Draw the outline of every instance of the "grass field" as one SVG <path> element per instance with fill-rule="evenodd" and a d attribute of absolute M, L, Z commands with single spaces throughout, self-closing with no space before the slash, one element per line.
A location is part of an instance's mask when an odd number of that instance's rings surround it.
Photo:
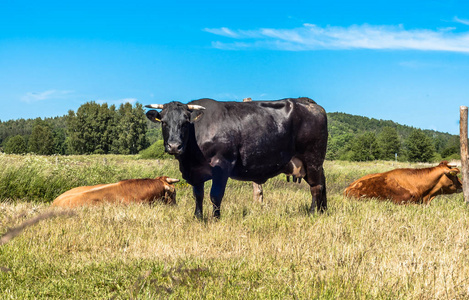
<path fill-rule="evenodd" d="M 325 164 L 329 210 L 324 214 L 308 215 L 307 211 L 312 201 L 307 184 L 286 183 L 284 175 L 271 179 L 264 186 L 264 204 L 252 201 L 252 186 L 250 182 L 229 181 L 222 207 L 222 220 L 216 221 L 210 217 L 212 209 L 206 198 L 202 222 L 192 218 L 195 206 L 190 186 L 183 182 L 176 184 L 178 206 L 153 205 L 105 206 L 75 209 L 73 213 L 50 209 L 49 204 L 57 195 L 74 186 L 110 182 L 130 178 L 154 177 L 163 175 L 180 178 L 176 160 L 139 160 L 131 156 L 89 156 L 53 157 L 0 155 L 0 235 L 4 244 L 0 246 L 0 299 L 52 298 L 61 299 L 186 299 L 214 298 L 247 299 L 469 299 L 469 226 L 468 211 L 461 194 L 437 197 L 429 206 L 416 205 L 398 206 L 388 202 L 347 200 L 342 198 L 342 191 L 350 182 L 368 173 L 385 171 L 410 164 L 383 162 L 359 163 L 329 161 Z M 22 232 L 12 232 L 7 229 L 17 227 L 29 221 Z"/>

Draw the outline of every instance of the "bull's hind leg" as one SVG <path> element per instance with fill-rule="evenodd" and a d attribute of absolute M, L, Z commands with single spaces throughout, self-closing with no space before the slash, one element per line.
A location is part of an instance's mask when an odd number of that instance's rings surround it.
<path fill-rule="evenodd" d="M 313 213 L 317 210 L 319 212 L 324 212 L 327 208 L 327 203 L 326 188 L 324 172 L 322 165 L 321 166 L 309 165 L 307 163 L 306 177 L 305 179 L 310 186 L 310 189 L 312 197 L 312 202 L 310 212 Z"/>

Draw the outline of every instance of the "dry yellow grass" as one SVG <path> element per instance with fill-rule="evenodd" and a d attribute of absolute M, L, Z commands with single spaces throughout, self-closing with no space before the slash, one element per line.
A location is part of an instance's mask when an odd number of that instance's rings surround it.
<path fill-rule="evenodd" d="M 341 192 L 347 184 L 365 174 L 410 165 L 385 162 L 364 163 L 326 162 L 329 209 L 325 214 L 311 216 L 306 213 L 311 201 L 307 184 L 286 183 L 283 176 L 270 180 L 264 187 L 265 199 L 263 204 L 252 201 L 252 183 L 230 181 L 222 205 L 222 218 L 217 222 L 210 217 L 211 207 L 206 198 L 203 222 L 193 218 L 194 203 L 189 186 L 182 184 L 178 186 L 178 206 L 154 205 L 106 206 L 75 209 L 75 216 L 60 216 L 40 221 L 0 248 L 0 293 L 6 298 L 108 298 L 123 299 L 186 298 L 285 299 L 469 299 L 469 232 L 468 209 L 462 199 L 462 194 L 437 197 L 430 206 L 397 206 L 387 202 L 367 201 L 361 202 L 343 199 Z M 0 203 L 0 235 L 27 220 L 51 210 L 48 205 L 20 201 Z M 129 164 L 143 165 L 146 161 L 130 161 Z M 175 161 L 169 167 L 176 169 Z"/>

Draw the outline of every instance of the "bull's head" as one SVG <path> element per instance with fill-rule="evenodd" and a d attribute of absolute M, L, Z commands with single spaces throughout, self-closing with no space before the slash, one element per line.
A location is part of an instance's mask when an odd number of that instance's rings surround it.
<path fill-rule="evenodd" d="M 168 153 L 176 156 L 181 155 L 185 151 L 187 143 L 192 125 L 202 114 L 201 110 L 205 109 L 204 107 L 197 105 L 188 105 L 177 102 L 171 102 L 164 105 L 158 104 L 146 105 L 147 108 L 162 109 L 161 112 L 154 110 L 149 110 L 146 114 L 147 118 L 154 122 L 161 122 L 165 149 Z"/>

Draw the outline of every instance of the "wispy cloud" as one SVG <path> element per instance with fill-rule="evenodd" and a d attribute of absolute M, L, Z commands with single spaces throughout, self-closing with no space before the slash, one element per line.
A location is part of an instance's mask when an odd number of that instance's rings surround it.
<path fill-rule="evenodd" d="M 453 18 L 453 22 L 454 21 L 458 23 L 464 24 L 465 25 L 469 25 L 469 20 L 463 19 L 461 19 L 456 16 L 456 17 Z"/>
<path fill-rule="evenodd" d="M 73 91 L 65 90 L 60 90 L 50 89 L 52 90 L 48 90 L 41 92 L 29 92 L 25 94 L 25 95 L 21 97 L 21 101 L 28 103 L 53 99 L 58 99 L 63 98 L 67 95 L 68 95 L 74 92 Z"/>
<path fill-rule="evenodd" d="M 137 99 L 135 98 L 123 98 L 125 99 L 111 100 L 96 100 L 95 102 L 99 104 L 103 104 L 106 103 L 110 105 L 115 105 L 117 106 L 121 104 L 129 103 L 133 105 L 137 102 Z"/>
<path fill-rule="evenodd" d="M 441 51 L 469 53 L 469 32 L 455 32 L 454 28 L 444 28 L 436 30 L 420 29 L 406 30 L 403 25 L 393 26 L 378 26 L 365 24 L 346 27 L 330 26 L 322 27 L 312 24 L 305 24 L 301 27 L 290 29 L 282 29 L 266 28 L 254 30 L 235 30 L 223 27 L 218 29 L 203 29 L 207 32 L 220 36 L 237 40 L 225 42 L 217 41 L 212 42 L 212 46 L 219 49 L 232 50 L 254 49 L 258 48 L 288 51 L 301 51 L 327 49 L 335 49 L 339 50 L 350 49 L 414 50 L 427 51 Z M 465 20 L 458 19 L 461 23 Z"/>
<path fill-rule="evenodd" d="M 221 27 L 223 28 L 216 28 L 212 29 L 206 28 L 205 31 L 212 33 L 216 35 L 224 36 L 228 37 L 237 38 L 239 37 L 238 33 L 235 32 L 225 27 Z"/>

